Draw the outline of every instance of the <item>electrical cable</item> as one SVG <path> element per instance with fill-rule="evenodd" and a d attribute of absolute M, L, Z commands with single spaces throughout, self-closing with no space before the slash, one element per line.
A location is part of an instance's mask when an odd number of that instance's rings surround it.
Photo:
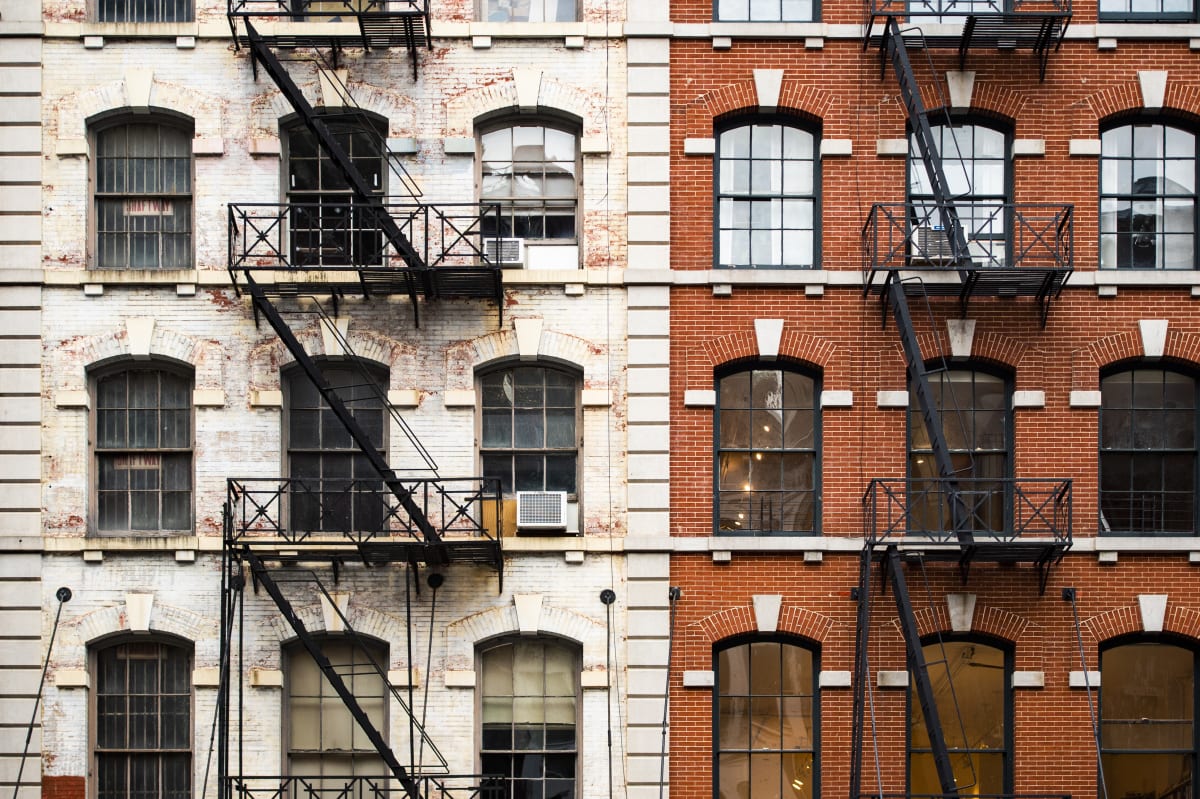
<path fill-rule="evenodd" d="M 1108 799 L 1107 787 L 1103 768 L 1101 734 L 1092 695 L 1092 691 L 1082 636 L 1077 604 L 1077 597 L 1076 590 L 1072 587 L 1062 589 L 1062 598 L 1071 603 L 1078 647 L 1083 674 L 1085 691 L 1088 699 L 1088 706 L 1095 744 L 1097 760 L 1097 770 L 1100 799 Z"/>
<path fill-rule="evenodd" d="M 663 799 L 666 783 L 666 777 L 665 773 L 667 753 L 669 720 L 670 674 L 673 645 L 674 631 L 678 601 L 681 597 L 681 588 L 672 585 L 668 590 L 668 599 L 670 608 L 668 634 L 668 645 L 666 667 L 666 679 L 663 696 L 663 717 L 661 727 L 662 741 L 660 755 L 659 799 Z"/>

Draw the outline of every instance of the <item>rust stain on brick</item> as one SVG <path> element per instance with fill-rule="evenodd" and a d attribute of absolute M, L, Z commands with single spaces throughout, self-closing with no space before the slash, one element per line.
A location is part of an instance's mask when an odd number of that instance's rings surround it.
<path fill-rule="evenodd" d="M 42 799 L 86 799 L 86 787 L 85 778 L 81 776 L 55 776 L 43 775 L 42 780 Z"/>

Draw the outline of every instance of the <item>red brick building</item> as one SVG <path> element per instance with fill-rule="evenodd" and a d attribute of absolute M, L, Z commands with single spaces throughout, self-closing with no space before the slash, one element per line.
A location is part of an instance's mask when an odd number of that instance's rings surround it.
<path fill-rule="evenodd" d="M 1047 794 L 1135 799 L 1195 797 L 1197 654 L 1200 649 L 1197 516 L 1197 380 L 1200 370 L 1196 237 L 1198 78 L 1195 4 L 912 2 L 843 3 L 675 0 L 643 34 L 669 51 L 669 241 L 669 525 L 670 634 L 669 788 L 677 797 Z M 631 41 L 631 95 L 637 93 L 638 41 Z M 636 221 L 631 219 L 631 268 L 637 265 Z M 631 163 L 631 213 L 639 175 Z"/>

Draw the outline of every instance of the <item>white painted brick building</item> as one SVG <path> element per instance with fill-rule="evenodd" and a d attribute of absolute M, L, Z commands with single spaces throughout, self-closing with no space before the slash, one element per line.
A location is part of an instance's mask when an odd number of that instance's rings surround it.
<path fill-rule="evenodd" d="M 21 661 L 0 664 L 19 675 L 12 700 L 0 694 L 6 728 L 24 731 L 45 649 L 54 636 L 32 755 L 25 764 L 21 797 L 105 798 L 123 794 L 123 785 L 101 785 L 108 751 L 98 727 L 102 661 L 132 662 L 142 643 L 189 653 L 186 783 L 192 796 L 218 797 L 221 774 L 287 774 L 293 753 L 289 748 L 289 654 L 297 636 L 265 592 L 249 585 L 222 641 L 223 546 L 228 478 L 287 478 L 288 369 L 296 358 L 231 283 L 228 204 L 287 202 L 290 124 L 297 113 L 261 68 L 255 80 L 248 46 L 235 47 L 224 3 L 201 2 L 188 22 L 98 22 L 98 7 L 72 0 L 30 11 L 22 58 L 41 76 L 32 105 L 21 92 L 0 100 L 27 110 L 41 137 L 7 174 L 28 228 L 0 238 L 0 291 L 9 328 L 1 423 L 12 434 L 0 457 L 0 611 L 20 623 Z M 479 200 L 481 127 L 551 122 L 576 136 L 575 236 L 528 246 L 528 267 L 504 270 L 502 300 L 419 300 L 419 327 L 409 297 L 318 296 L 357 355 L 385 371 L 387 396 L 446 477 L 481 474 L 479 376 L 490 369 L 529 366 L 561 370 L 575 379 L 577 475 L 563 535 L 505 535 L 503 573 L 464 563 L 411 570 L 398 562 L 367 567 L 357 557 L 276 567 L 282 575 L 315 570 L 353 629 L 380 645 L 391 684 L 423 723 L 453 775 L 481 772 L 482 650 L 499 642 L 561 642 L 575 659 L 574 796 L 600 797 L 626 782 L 625 710 L 627 470 L 627 97 L 623 2 L 583 0 L 574 22 L 479 22 L 472 0 L 432 2 L 432 48 L 419 48 L 416 78 L 407 50 L 340 49 L 335 71 L 360 107 L 383 122 L 394 157 L 388 192 L 400 193 L 395 163 L 403 166 L 431 205 Z M 99 512 L 98 381 L 106 375 L 163 368 L 190 385 L 190 526 L 156 532 L 105 529 Z M 109 178 L 97 138 L 109 127 L 160 124 L 190 131 L 190 240 L 184 260 L 151 268 L 101 268 L 99 192 Z M 333 365 L 348 363 L 306 300 L 276 298 L 307 354 Z M 296 613 L 321 642 L 338 641 L 344 625 L 312 585 L 287 585 Z M 400 702 L 389 701 L 379 727 L 401 763 L 420 771 L 437 760 L 429 748 L 408 746 L 408 720 Z M 287 68 L 310 103 L 328 112 L 344 104 L 320 69 L 290 60 Z M 401 475 L 423 468 L 397 422 L 386 431 L 387 461 Z M 128 185 L 120 190 L 123 217 L 173 214 L 187 198 L 136 200 Z M 0 788 L 14 784 L 19 751 L 6 734 L 0 757 Z M 162 468 L 159 456 L 120 455 L 117 469 Z M 221 679 L 231 674 L 229 717 L 218 714 Z M 59 586 L 73 591 L 55 628 Z M 232 760 L 222 768 L 217 753 L 226 731 Z M 446 578 L 436 591 L 423 581 L 433 571 Z M 277 54 L 294 60 L 308 51 L 280 48 Z M 611 608 L 600 600 L 606 588 L 617 596 Z"/>

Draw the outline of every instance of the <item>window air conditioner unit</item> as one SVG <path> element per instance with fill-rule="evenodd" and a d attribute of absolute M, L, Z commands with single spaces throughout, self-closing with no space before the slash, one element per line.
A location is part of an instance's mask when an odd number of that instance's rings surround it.
<path fill-rule="evenodd" d="M 942 226 L 921 225 L 916 228 L 913 241 L 914 245 L 913 260 L 924 263 L 937 264 L 949 263 L 953 261 L 953 253 L 945 230 Z"/>
<path fill-rule="evenodd" d="M 562 491 L 518 491 L 517 496 L 517 520 L 516 525 L 518 531 L 565 531 L 567 524 L 567 493 Z"/>
<path fill-rule="evenodd" d="M 520 266 L 524 264 L 525 257 L 524 248 L 524 240 L 519 238 L 498 238 L 491 237 L 483 239 L 483 251 L 486 259 L 490 264 L 502 266 Z"/>

